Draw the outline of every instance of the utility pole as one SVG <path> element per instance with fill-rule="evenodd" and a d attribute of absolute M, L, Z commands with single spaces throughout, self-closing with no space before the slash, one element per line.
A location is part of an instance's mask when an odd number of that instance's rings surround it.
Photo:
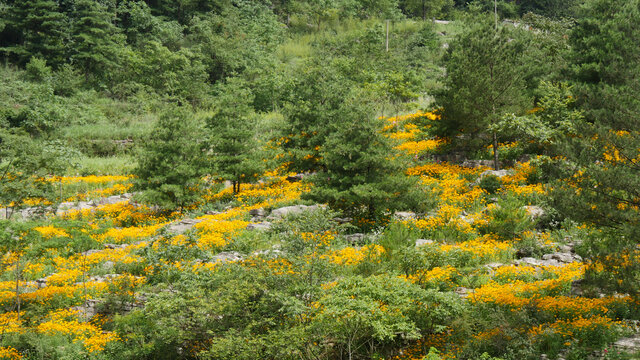
<path fill-rule="evenodd" d="M 389 50 L 389 21 L 391 20 L 386 20 L 386 52 L 390 51 Z"/>

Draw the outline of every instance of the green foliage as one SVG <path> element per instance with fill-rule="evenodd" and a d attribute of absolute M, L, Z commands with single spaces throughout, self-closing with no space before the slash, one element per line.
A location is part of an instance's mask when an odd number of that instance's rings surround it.
<path fill-rule="evenodd" d="M 216 100 L 215 114 L 207 120 L 207 126 L 210 133 L 210 147 L 212 162 L 217 177 L 224 180 L 228 180 L 233 182 L 235 193 L 239 192 L 241 184 L 253 181 L 261 174 L 264 168 L 264 164 L 260 155 L 260 144 L 256 142 L 255 126 L 255 117 L 251 104 L 253 100 L 253 96 L 240 79 L 230 79 L 220 90 Z"/>
<path fill-rule="evenodd" d="M 634 19 L 640 16 L 640 5 L 639 1 L 619 2 L 604 0 L 593 0 L 587 2 L 572 34 L 572 68 L 578 107 L 584 113 L 584 120 L 576 123 L 576 136 L 566 138 L 561 151 L 567 161 L 556 163 L 552 173 L 563 179 L 573 177 L 570 185 L 559 180 L 556 184 L 554 194 L 555 204 L 567 217 L 605 227 L 617 244 L 613 247 L 597 246 L 603 259 L 609 254 L 633 253 L 638 243 L 638 212 L 630 209 L 638 205 L 637 189 L 639 185 L 636 161 L 640 140 L 637 130 L 640 111 L 640 101 L 636 95 L 640 89 L 640 81 L 637 75 L 640 71 L 638 63 L 625 60 L 639 56 L 640 51 L 635 42 L 640 36 L 640 27 Z M 610 282 L 612 288 L 617 288 L 616 282 Z M 637 288 L 633 286 L 628 290 L 636 292 Z M 636 276 L 627 274 L 631 279 Z M 611 260 L 618 258 L 616 254 Z"/>
<path fill-rule="evenodd" d="M 401 173 L 401 162 L 397 160 L 393 161 L 388 157 L 393 153 L 390 141 L 380 131 L 383 124 L 372 115 L 370 103 L 362 100 L 366 95 L 361 92 L 352 93 L 338 111 L 348 118 L 340 122 L 332 124 L 333 133 L 329 134 L 320 151 L 322 169 L 313 178 L 314 186 L 307 197 L 315 201 L 328 204 L 334 209 L 339 209 L 347 215 L 359 219 L 368 219 L 362 224 L 355 224 L 365 227 L 370 226 L 369 221 L 375 222 L 383 218 L 388 211 L 392 212 L 405 206 L 406 202 L 403 196 L 411 186 L 411 181 Z"/>
<path fill-rule="evenodd" d="M 505 26 L 500 26 L 496 29 L 491 17 L 478 14 L 478 20 L 469 24 L 468 29 L 458 36 L 449 48 L 446 59 L 447 75 L 445 79 L 446 89 L 438 95 L 437 102 L 444 107 L 439 132 L 443 135 L 454 135 L 460 132 L 465 134 L 463 146 L 468 148 L 479 147 L 491 141 L 486 134 L 492 124 L 496 124 L 503 114 L 510 112 L 522 113 L 530 102 L 525 92 L 524 75 L 526 71 L 522 53 L 527 51 L 527 42 L 521 31 Z"/>
<path fill-rule="evenodd" d="M 318 301 L 320 311 L 314 318 L 311 324 L 312 329 L 323 338 L 332 338 L 335 343 L 332 349 L 327 349 L 336 355 L 342 353 L 348 358 L 371 357 L 375 353 L 385 353 L 390 349 L 390 345 L 400 342 L 404 339 L 417 339 L 425 334 L 441 332 L 450 318 L 460 312 L 461 308 L 460 302 L 454 294 L 446 294 L 424 289 L 394 276 L 380 275 L 366 278 L 356 276 L 343 278 L 330 286 Z"/>
<path fill-rule="evenodd" d="M 502 182 L 498 176 L 489 174 L 490 175 L 483 176 L 480 180 L 479 184 L 478 185 L 481 189 L 485 190 L 487 193 L 492 194 L 496 193 L 502 186 Z"/>
<path fill-rule="evenodd" d="M 147 140 L 137 155 L 138 165 L 134 173 L 137 177 L 136 188 L 142 192 L 142 199 L 147 202 L 168 209 L 184 208 L 199 199 L 199 188 L 201 180 L 205 173 L 203 143 L 196 140 L 202 132 L 202 127 L 186 109 L 177 107 L 162 114 L 151 137 Z"/>
<path fill-rule="evenodd" d="M 48 82 L 52 76 L 52 72 L 51 68 L 46 65 L 46 60 L 32 56 L 31 60 L 27 64 L 25 68 L 28 79 L 32 81 Z"/>
<path fill-rule="evenodd" d="M 118 61 L 117 57 L 124 39 L 112 22 L 112 16 L 108 11 L 107 7 L 101 3 L 91 0 L 74 0 L 73 11 L 70 15 L 72 36 L 70 40 L 73 50 L 71 58 L 84 72 L 87 76 L 91 74 L 95 75 L 102 79 L 110 79 L 117 68 Z"/>

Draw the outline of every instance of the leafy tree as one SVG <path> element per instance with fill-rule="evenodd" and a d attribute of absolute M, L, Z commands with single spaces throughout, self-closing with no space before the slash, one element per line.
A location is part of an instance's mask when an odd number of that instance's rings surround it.
<path fill-rule="evenodd" d="M 575 127 L 583 118 L 581 112 L 574 108 L 575 98 L 572 92 L 572 87 L 565 83 L 554 84 L 547 82 L 541 82 L 541 96 L 535 111 L 523 116 L 517 116 L 513 114 L 507 114 L 497 123 L 491 129 L 501 134 L 526 143 L 534 143 L 548 155 L 557 155 L 559 150 L 558 145 L 563 142 L 565 136 L 575 134 Z"/>
<path fill-rule="evenodd" d="M 138 165 L 134 172 L 137 178 L 135 187 L 142 192 L 141 198 L 146 202 L 160 206 L 166 209 L 173 209 L 178 208 L 182 210 L 199 199 L 199 186 L 206 169 L 204 159 L 202 135 L 202 128 L 190 112 L 183 108 L 174 107 L 161 115 L 150 138 L 146 141 L 137 155 Z"/>
<path fill-rule="evenodd" d="M 465 140 L 475 147 L 474 141 L 487 141 L 486 134 L 491 124 L 496 124 L 503 115 L 508 112 L 521 113 L 531 102 L 526 96 L 524 78 L 525 70 L 521 61 L 526 44 L 516 30 L 502 25 L 496 29 L 492 17 L 482 16 L 480 21 L 471 24 L 450 46 L 446 60 L 447 74 L 445 80 L 446 89 L 440 93 L 437 100 L 444 107 L 440 130 L 442 135 L 453 135 L 461 131 L 466 135 Z M 497 133 L 493 132 L 494 167 L 498 169 Z"/>
<path fill-rule="evenodd" d="M 255 117 L 252 106 L 253 96 L 242 81 L 236 78 L 228 79 L 226 84 L 222 86 L 216 99 L 217 104 L 214 115 L 207 120 L 207 127 L 211 134 L 210 139 L 213 167 L 218 178 L 232 181 L 234 193 L 240 192 L 241 184 L 254 180 L 261 174 L 264 167 L 259 148 L 260 144 L 256 142 L 255 125 Z"/>
<path fill-rule="evenodd" d="M 319 150 L 322 169 L 313 178 L 314 186 L 307 197 L 316 201 L 328 203 L 330 207 L 341 210 L 360 219 L 377 220 L 389 211 L 393 211 L 405 206 L 405 198 L 410 186 L 410 180 L 403 174 L 401 161 L 394 157 L 391 143 L 381 132 L 382 122 L 374 116 L 371 102 L 361 100 L 367 96 L 359 91 L 353 91 L 340 108 L 341 118 L 331 124 L 331 132 Z"/>
<path fill-rule="evenodd" d="M 606 234 L 592 244 L 590 255 L 605 266 L 603 286 L 636 294 L 640 293 L 637 244 L 640 233 L 640 214 L 637 210 L 640 205 L 640 175 L 638 166 L 640 142 L 640 100 L 637 95 L 640 90 L 640 66 L 638 62 L 629 60 L 640 58 L 640 25 L 637 20 L 640 15 L 640 1 L 589 0 L 584 8 L 571 37 L 572 47 L 571 57 L 577 104 L 584 113 L 584 120 L 576 124 L 576 136 L 567 137 L 562 154 L 568 160 L 555 165 L 554 170 L 565 170 L 559 174 L 565 181 L 558 182 L 555 188 L 556 205 L 569 217 L 601 226 Z"/>
<path fill-rule="evenodd" d="M 443 14 L 444 10 L 453 7 L 453 0 L 405 0 L 402 2 L 402 6 L 407 13 L 416 16 L 420 16 L 424 21 L 428 18 L 439 16 Z"/>
<path fill-rule="evenodd" d="M 57 200 L 53 182 L 45 181 L 45 177 L 59 173 L 66 168 L 65 160 L 58 151 L 33 140 L 27 135 L 18 131 L 0 129 L 0 203 L 5 207 L 3 216 L 9 218 L 17 211 L 26 207 L 34 207 L 35 212 L 43 213 L 48 205 Z M 32 200 L 36 205 L 31 206 L 23 201 Z"/>
<path fill-rule="evenodd" d="M 332 284 L 317 301 L 320 311 L 313 319 L 311 325 L 321 344 L 333 343 L 333 347 L 326 350 L 331 352 L 330 358 L 342 359 L 373 358 L 377 354 L 388 354 L 395 344 L 404 340 L 421 338 L 423 335 L 441 332 L 452 318 L 461 311 L 460 300 L 453 295 L 441 293 L 431 290 L 426 290 L 395 276 L 386 274 L 365 278 L 358 276 L 345 277 Z"/>

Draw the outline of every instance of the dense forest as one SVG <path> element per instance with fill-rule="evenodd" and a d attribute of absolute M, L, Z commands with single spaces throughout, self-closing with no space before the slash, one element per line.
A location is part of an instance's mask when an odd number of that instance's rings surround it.
<path fill-rule="evenodd" d="M 368 359 L 407 360 L 640 359 L 640 0 L 0 0 L 0 359 Z"/>

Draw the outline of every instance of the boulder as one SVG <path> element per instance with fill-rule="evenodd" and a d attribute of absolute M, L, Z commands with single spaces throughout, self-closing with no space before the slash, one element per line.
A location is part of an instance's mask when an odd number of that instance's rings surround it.
<path fill-rule="evenodd" d="M 314 211 L 320 208 L 318 205 L 313 205 L 309 206 L 303 205 L 295 205 L 293 206 L 289 206 L 280 208 L 273 210 L 268 218 L 273 219 L 280 219 L 284 217 L 296 214 L 300 214 L 307 211 Z"/>
<path fill-rule="evenodd" d="M 358 244 L 362 242 L 364 240 L 365 236 L 363 233 L 354 233 L 356 234 L 345 235 L 345 240 L 350 243 L 353 244 Z"/>
<path fill-rule="evenodd" d="M 415 242 L 415 246 L 417 247 L 426 245 L 435 243 L 434 242 L 434 240 L 428 239 L 417 239 Z"/>
<path fill-rule="evenodd" d="M 514 261 L 515 264 L 521 266 L 557 266 L 561 265 L 561 263 L 554 259 L 543 260 L 537 259 L 530 257 L 526 257 L 521 259 Z"/>
<path fill-rule="evenodd" d="M 571 253 L 555 252 L 557 253 L 546 254 L 542 256 L 542 259 L 546 261 L 553 260 L 563 263 L 570 263 L 582 261 L 582 258 L 578 255 Z"/>
<path fill-rule="evenodd" d="M 254 217 L 264 217 L 266 216 L 266 212 L 264 208 L 259 208 L 257 209 L 253 209 L 249 211 L 249 214 Z"/>
<path fill-rule="evenodd" d="M 404 211 L 402 212 L 396 212 L 394 215 L 396 219 L 401 220 L 409 220 L 414 219 L 416 218 L 416 214 L 413 212 L 408 211 Z"/>
<path fill-rule="evenodd" d="M 203 219 L 182 219 L 184 220 L 170 224 L 167 228 L 167 232 L 177 235 L 182 234 L 192 229 L 194 225 L 199 223 L 203 221 Z"/>
<path fill-rule="evenodd" d="M 270 222 L 261 222 L 259 223 L 254 223 L 247 225 L 246 229 L 249 230 L 256 230 L 265 231 L 271 229 L 271 225 L 272 226 Z"/>
<path fill-rule="evenodd" d="M 500 178 L 514 174 L 512 170 L 508 170 L 502 169 L 504 170 L 487 170 L 480 174 L 479 179 L 482 179 L 483 177 L 491 175 Z"/>
<path fill-rule="evenodd" d="M 631 353 L 635 353 L 640 352 L 640 335 L 634 335 L 636 336 L 620 339 L 614 343 L 614 347 L 622 351 L 625 351 Z"/>
<path fill-rule="evenodd" d="M 462 162 L 461 166 L 463 167 L 470 168 L 487 167 L 491 167 L 495 166 L 493 160 L 466 160 Z"/>

